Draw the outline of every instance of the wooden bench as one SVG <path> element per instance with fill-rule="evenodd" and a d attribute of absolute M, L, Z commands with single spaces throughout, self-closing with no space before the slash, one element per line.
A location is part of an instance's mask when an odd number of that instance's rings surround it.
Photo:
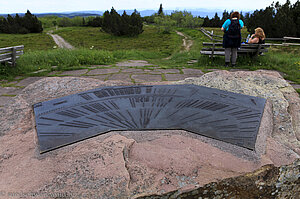
<path fill-rule="evenodd" d="M 18 58 L 23 54 L 24 46 L 25 45 L 19 45 L 21 46 L 17 46 L 2 48 L 0 48 L 0 63 L 5 62 L 15 67 L 17 58 Z"/>
<path fill-rule="evenodd" d="M 268 52 L 268 48 L 270 47 L 270 44 L 241 44 L 241 46 L 242 47 L 238 48 L 238 56 L 247 56 L 254 57 L 260 55 L 264 55 L 262 54 Z M 222 43 L 217 43 L 203 42 L 203 46 L 206 46 L 199 52 L 204 55 L 208 55 L 212 58 L 215 56 L 225 56 L 225 50 L 222 46 Z"/>

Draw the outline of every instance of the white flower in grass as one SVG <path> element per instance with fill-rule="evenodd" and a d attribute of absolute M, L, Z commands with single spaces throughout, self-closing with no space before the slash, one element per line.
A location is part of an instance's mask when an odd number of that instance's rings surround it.
<path fill-rule="evenodd" d="M 56 47 L 58 46 L 53 46 L 54 49 L 58 48 Z"/>
<path fill-rule="evenodd" d="M 90 49 L 92 50 L 94 47 L 95 46 L 91 46 Z"/>

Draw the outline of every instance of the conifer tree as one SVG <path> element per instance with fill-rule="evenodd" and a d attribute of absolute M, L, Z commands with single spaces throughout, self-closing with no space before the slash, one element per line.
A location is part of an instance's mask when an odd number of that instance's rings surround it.
<path fill-rule="evenodd" d="M 126 35 L 129 36 L 134 36 L 139 34 L 143 32 L 143 24 L 142 19 L 139 13 L 135 10 L 130 16 L 124 11 L 121 17 L 112 7 L 111 12 L 107 11 L 103 14 L 103 21 L 102 28 L 105 32 L 118 36 Z"/>
<path fill-rule="evenodd" d="M 163 16 L 164 15 L 163 10 L 162 4 L 161 3 L 157 14 L 160 16 Z"/>
<path fill-rule="evenodd" d="M 13 17 L 10 15 L 7 16 L 7 18 L 2 18 L 0 21 L 0 33 L 6 33 L 10 34 L 10 33 L 14 34 L 18 33 L 22 34 L 31 33 L 38 33 L 43 31 L 42 24 L 37 18 L 37 17 L 31 14 L 29 10 L 27 10 L 27 12 L 24 17 L 20 17 L 17 13 L 15 17 Z"/>

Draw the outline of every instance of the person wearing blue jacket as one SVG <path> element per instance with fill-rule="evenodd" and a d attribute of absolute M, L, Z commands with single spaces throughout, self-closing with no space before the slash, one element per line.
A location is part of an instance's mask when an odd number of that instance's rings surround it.
<path fill-rule="evenodd" d="M 242 20 L 241 21 L 239 12 L 236 11 L 231 13 L 230 17 L 231 18 L 226 20 L 222 26 L 221 30 L 224 31 L 223 40 L 223 46 L 225 49 L 225 66 L 228 67 L 231 60 L 232 67 L 236 67 L 237 54 L 237 50 L 241 45 L 241 38 L 242 40 L 241 33 L 241 29 L 243 28 L 244 24 Z"/>

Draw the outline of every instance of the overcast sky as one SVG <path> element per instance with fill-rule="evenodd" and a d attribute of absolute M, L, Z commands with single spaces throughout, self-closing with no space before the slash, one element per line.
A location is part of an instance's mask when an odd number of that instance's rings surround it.
<path fill-rule="evenodd" d="M 0 0 L 0 13 L 25 13 L 28 8 L 32 13 L 54 12 L 75 11 L 101 11 L 110 10 L 113 6 L 116 10 L 129 9 L 133 9 L 142 10 L 151 9 L 158 10 L 160 3 L 162 3 L 164 9 L 176 10 L 193 9 L 200 8 L 215 9 L 213 8 L 224 10 L 224 9 L 231 10 L 252 10 L 264 8 L 270 5 L 274 0 L 184 0 L 186 1 L 178 0 Z M 280 3 L 285 3 L 287 0 L 279 0 Z M 291 0 L 291 3 L 294 4 L 297 0 Z"/>

